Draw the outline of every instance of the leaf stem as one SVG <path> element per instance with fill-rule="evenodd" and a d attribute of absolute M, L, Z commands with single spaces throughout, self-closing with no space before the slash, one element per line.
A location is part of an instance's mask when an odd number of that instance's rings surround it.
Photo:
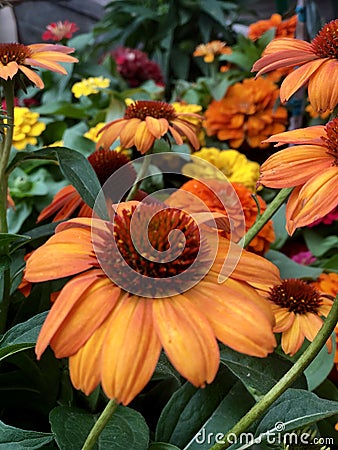
<path fill-rule="evenodd" d="M 243 245 L 245 248 L 249 244 L 280 207 L 288 197 L 291 192 L 293 188 L 282 188 L 278 193 L 261 216 L 258 218 L 254 224 L 243 237 L 239 243 L 239 245 Z"/>
<path fill-rule="evenodd" d="M 94 446 L 103 430 L 114 413 L 118 406 L 118 405 L 114 399 L 111 399 L 107 404 L 105 408 L 101 414 L 87 437 L 85 442 L 81 450 L 91 450 Z"/>
<path fill-rule="evenodd" d="M 134 199 L 137 192 L 143 179 L 144 179 L 150 165 L 151 161 L 151 154 L 149 154 L 144 156 L 140 170 L 137 176 L 137 178 L 128 195 L 125 201 L 129 201 Z"/>
<path fill-rule="evenodd" d="M 292 367 L 263 398 L 250 409 L 245 416 L 241 418 L 234 427 L 225 434 L 222 443 L 217 443 L 208 450 L 223 450 L 228 448 L 234 441 L 234 435 L 239 436 L 253 424 L 286 390 L 304 371 L 315 358 L 330 337 L 336 326 L 338 318 L 338 295 L 337 295 L 332 307 L 323 325 L 314 339 Z M 231 436 L 231 442 L 228 442 L 227 436 Z"/>

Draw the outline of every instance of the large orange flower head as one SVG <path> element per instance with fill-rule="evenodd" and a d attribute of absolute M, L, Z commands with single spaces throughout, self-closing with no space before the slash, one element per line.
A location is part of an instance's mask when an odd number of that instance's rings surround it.
<path fill-rule="evenodd" d="M 256 77 L 273 70 L 297 66 L 284 80 L 280 89 L 280 98 L 283 103 L 289 100 L 292 95 L 300 88 L 308 83 L 308 92 L 309 100 L 315 110 L 321 112 L 334 109 L 338 102 L 338 86 L 336 82 L 338 74 L 338 18 L 325 25 L 311 42 L 297 39 L 286 38 L 276 39 L 272 40 L 267 46 L 262 57 L 253 66 L 252 71 L 257 72 Z"/>
<path fill-rule="evenodd" d="M 23 74 L 27 79 L 41 89 L 44 87 L 43 81 L 31 67 L 38 67 L 63 74 L 67 74 L 66 70 L 59 62 L 69 63 L 78 62 L 77 58 L 69 55 L 74 49 L 66 46 L 54 44 L 37 44 L 25 45 L 18 43 L 0 43 L 0 78 L 7 80 Z"/>
<path fill-rule="evenodd" d="M 97 144 L 97 148 L 109 148 L 119 137 L 121 146 L 125 148 L 130 148 L 133 146 L 143 154 L 150 150 L 156 139 L 160 139 L 164 137 L 168 140 L 168 134 L 172 136 L 177 145 L 183 145 L 182 136 L 186 136 L 196 151 L 201 146 L 197 137 L 199 125 L 191 122 L 191 118 L 203 119 L 200 115 L 192 113 L 177 113 L 173 105 L 162 101 L 142 100 L 131 103 L 127 108 L 123 118 L 111 122 L 100 130 L 101 136 Z"/>
<path fill-rule="evenodd" d="M 287 144 L 298 144 L 280 151 L 270 156 L 261 166 L 261 175 L 258 183 L 272 188 L 289 188 L 295 186 L 289 198 L 286 209 L 287 229 L 290 235 L 294 233 L 296 228 L 308 225 L 323 217 L 337 206 L 338 192 L 337 186 L 338 180 L 338 118 L 334 118 L 324 126 L 315 126 L 288 131 L 270 137 L 265 142 L 277 142 L 276 146 Z"/>
<path fill-rule="evenodd" d="M 275 338 L 272 330 L 274 323 L 272 311 L 265 297 L 270 287 L 279 282 L 279 271 L 272 263 L 257 255 L 247 252 L 216 233 L 192 216 L 177 208 L 132 201 L 117 205 L 115 219 L 111 221 L 86 218 L 73 219 L 58 225 L 55 234 L 28 258 L 25 275 L 28 281 L 35 282 L 73 276 L 64 286 L 54 303 L 41 330 L 36 347 L 38 359 L 50 344 L 57 358 L 69 357 L 70 376 L 74 386 L 89 395 L 101 382 L 105 395 L 127 405 L 145 386 L 153 375 L 162 347 L 176 369 L 194 385 L 202 387 L 213 380 L 218 370 L 220 359 L 217 339 L 237 351 L 263 358 L 275 348 Z M 220 277 L 224 268 L 228 276 Z"/>
<path fill-rule="evenodd" d="M 276 107 L 276 100 L 278 99 L 279 91 L 277 85 L 271 81 L 263 78 L 256 80 L 252 78 L 248 78 L 229 87 L 224 98 L 218 101 L 214 100 L 210 103 L 205 113 L 205 120 L 203 125 L 208 135 L 211 136 L 216 135 L 219 140 L 228 142 L 229 146 L 236 149 L 242 146 L 248 146 L 251 148 L 264 148 L 269 145 L 261 142 L 272 134 L 286 130 L 288 116 L 286 108 L 280 106 Z"/>
<path fill-rule="evenodd" d="M 268 297 L 272 305 L 276 321 L 274 331 L 278 333 L 282 333 L 282 338 L 281 343 L 283 351 L 287 354 L 294 355 L 301 347 L 305 338 L 311 342 L 317 334 L 323 323 L 322 316 L 327 316 L 332 306 L 332 299 L 322 294 L 313 286 L 299 279 L 286 279 L 272 288 Z M 332 343 L 330 339 L 327 343 L 330 352 L 332 348 Z"/>
<path fill-rule="evenodd" d="M 85 203 L 73 185 L 67 185 L 58 192 L 54 197 L 51 203 L 42 210 L 37 219 L 38 223 L 52 216 L 53 216 L 53 222 L 68 219 L 72 217 L 91 217 L 93 213 L 92 209 Z M 96 173 L 102 187 L 110 176 L 123 166 L 128 165 L 128 171 L 124 175 L 129 177 L 131 181 L 136 180 L 136 172 L 129 162 L 129 158 L 122 153 L 112 150 L 99 149 L 92 153 L 88 158 L 89 161 Z"/>

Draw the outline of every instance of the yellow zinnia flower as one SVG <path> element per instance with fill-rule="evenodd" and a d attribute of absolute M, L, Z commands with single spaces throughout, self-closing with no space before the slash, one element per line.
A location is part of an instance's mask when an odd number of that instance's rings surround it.
<path fill-rule="evenodd" d="M 32 112 L 26 107 L 14 107 L 14 123 L 13 142 L 13 146 L 18 150 L 24 150 L 27 144 L 31 144 L 33 145 L 37 144 L 37 137 L 45 130 L 46 126 L 44 123 L 38 121 L 39 117 L 40 117 L 38 113 Z"/>
<path fill-rule="evenodd" d="M 86 138 L 96 143 L 97 141 L 98 143 L 99 138 L 98 134 L 99 132 L 106 124 L 105 122 L 99 122 L 98 124 L 88 130 L 84 135 Z"/>
<path fill-rule="evenodd" d="M 72 92 L 76 98 L 80 98 L 82 96 L 90 96 L 88 95 L 99 93 L 101 89 L 108 88 L 110 84 L 110 80 L 101 76 L 99 77 L 90 77 L 86 79 L 82 79 L 81 81 L 74 84 L 71 89 Z"/>
<path fill-rule="evenodd" d="M 241 183 L 254 192 L 259 175 L 259 163 L 248 160 L 245 155 L 233 149 L 221 150 L 214 147 L 203 147 L 198 151 L 192 154 L 210 163 L 222 172 L 232 182 Z M 215 178 L 218 173 L 212 170 L 210 174 L 208 172 L 208 167 L 198 165 L 194 158 L 193 162 L 185 164 L 182 169 L 182 173 L 187 176 L 194 178 Z M 220 178 L 223 182 L 224 177 Z"/>

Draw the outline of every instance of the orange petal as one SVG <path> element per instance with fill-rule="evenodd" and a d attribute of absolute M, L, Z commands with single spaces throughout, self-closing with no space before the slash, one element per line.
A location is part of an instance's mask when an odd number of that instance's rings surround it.
<path fill-rule="evenodd" d="M 281 345 L 283 350 L 286 354 L 290 354 L 292 357 L 300 349 L 304 341 L 304 334 L 301 328 L 300 323 L 300 319 L 299 314 L 295 314 L 295 318 L 292 327 L 282 333 Z"/>
<path fill-rule="evenodd" d="M 295 317 L 294 313 L 289 311 L 288 308 L 275 307 L 275 309 L 273 306 L 273 309 L 276 321 L 276 325 L 274 327 L 273 331 L 278 333 L 281 332 L 285 331 L 291 327 L 294 321 L 294 317 Z"/>
<path fill-rule="evenodd" d="M 318 174 L 318 172 L 327 170 L 332 165 L 333 159 L 332 155 L 327 153 L 327 148 L 323 146 L 309 145 L 298 145 L 300 146 L 290 147 L 273 154 L 261 165 L 261 174 L 259 182 L 265 186 L 276 188 L 293 187 L 307 182 L 312 177 Z"/>
<path fill-rule="evenodd" d="M 80 206 L 81 202 L 83 202 L 80 196 L 76 190 L 72 185 L 70 185 L 63 188 L 55 195 L 51 204 L 44 208 L 41 212 L 37 219 L 37 223 L 42 221 L 58 212 L 57 216 L 52 221 L 58 221 L 67 218 Z"/>
<path fill-rule="evenodd" d="M 138 126 L 143 122 L 139 119 L 137 118 L 133 118 L 126 121 L 124 126 L 121 130 L 120 135 L 120 139 L 121 145 L 125 148 L 129 148 L 133 146 L 134 145 L 135 133 L 137 132 Z"/>
<path fill-rule="evenodd" d="M 101 370 L 102 350 L 108 328 L 109 321 L 105 321 L 100 327 L 98 327 L 87 341 L 76 353 L 69 358 L 69 368 L 71 381 L 74 387 L 81 390 L 87 395 L 88 395 L 97 387 L 101 380 Z"/>
<path fill-rule="evenodd" d="M 63 321 L 51 339 L 50 344 L 56 356 L 60 358 L 74 354 L 88 339 L 91 335 L 101 324 L 114 308 L 120 295 L 120 289 L 112 283 L 110 279 L 103 275 L 102 271 L 98 271 L 98 275 L 94 280 L 91 271 L 75 278 L 66 284 L 57 298 L 59 309 L 63 309 L 63 304 L 67 304 L 74 295 L 75 297 L 73 305 L 69 310 Z M 86 286 L 85 290 L 81 291 L 82 285 L 91 277 L 93 282 Z"/>
<path fill-rule="evenodd" d="M 12 79 L 18 72 L 20 66 L 14 61 L 10 61 L 8 64 L 4 65 L 3 66 L 0 62 L 0 77 L 6 80 L 9 78 Z"/>
<path fill-rule="evenodd" d="M 273 321 L 272 311 L 270 305 L 262 298 L 257 295 L 254 289 L 247 285 L 229 280 L 220 285 L 207 281 L 207 277 L 202 281 L 190 292 L 186 293 L 205 315 L 211 324 L 218 339 L 231 348 L 237 351 L 248 355 L 260 357 L 266 357 L 268 353 L 272 352 L 276 344 L 275 338 L 272 331 Z"/>
<path fill-rule="evenodd" d="M 278 142 L 274 147 L 280 146 L 286 144 L 305 144 L 318 145 L 322 147 L 323 141 L 320 137 L 326 135 L 325 128 L 322 124 L 314 126 L 304 128 L 300 128 L 276 134 L 263 141 L 264 143 L 271 142 Z"/>
<path fill-rule="evenodd" d="M 168 121 L 164 118 L 157 119 L 153 117 L 149 116 L 147 116 L 145 120 L 147 127 L 149 131 L 156 139 L 160 139 L 163 135 L 167 133 L 169 125 Z"/>
<path fill-rule="evenodd" d="M 97 143 L 97 148 L 103 147 L 104 148 L 109 148 L 118 138 L 127 121 L 126 119 L 119 119 L 117 120 L 112 122 L 104 126 L 98 133 L 98 134 L 102 134 L 101 135 Z"/>
<path fill-rule="evenodd" d="M 141 154 L 145 154 L 152 146 L 155 140 L 155 139 L 153 135 L 149 130 L 147 124 L 147 122 L 143 121 L 138 125 L 134 138 L 134 142 L 137 149 L 137 150 L 141 152 Z"/>
<path fill-rule="evenodd" d="M 338 64 L 336 59 L 332 59 L 330 58 L 321 65 L 321 66 L 311 78 L 309 82 L 308 91 L 309 99 L 311 104 L 316 111 L 321 112 L 334 109 L 338 102 L 338 87 L 336 81 L 338 77 Z"/>
<path fill-rule="evenodd" d="M 67 318 L 68 315 L 78 302 L 79 302 L 84 291 L 89 287 L 100 277 L 104 275 L 101 270 L 94 270 L 81 275 L 75 278 L 65 285 L 55 301 L 43 325 L 36 344 L 36 353 L 39 358 L 49 344 L 52 339 Z"/>
<path fill-rule="evenodd" d="M 189 381 L 196 387 L 200 387 L 212 382 L 217 372 L 219 365 L 219 351 L 217 343 L 212 327 L 200 310 L 196 308 L 193 302 L 184 295 L 177 295 L 167 299 L 157 299 L 153 301 L 153 314 L 155 327 L 161 342 L 168 357 L 175 368 Z"/>
<path fill-rule="evenodd" d="M 198 138 L 196 134 L 196 129 L 193 125 L 182 120 L 176 119 L 175 119 L 172 124 L 172 128 L 179 132 L 182 136 L 186 136 L 193 146 L 196 151 L 200 146 L 200 144 Z"/>
<path fill-rule="evenodd" d="M 42 89 L 44 88 L 44 84 L 41 78 L 32 70 L 27 67 L 20 65 L 20 69 L 38 88 Z"/>
<path fill-rule="evenodd" d="M 299 189 L 293 191 L 290 196 L 288 201 L 286 211 L 287 229 L 291 236 L 295 229 L 312 223 L 316 220 L 324 216 L 335 208 L 337 204 L 337 192 L 338 170 L 338 166 L 333 166 L 312 177 L 306 184 Z"/>
<path fill-rule="evenodd" d="M 38 282 L 56 279 L 76 274 L 97 265 L 97 261 L 91 241 L 91 233 L 90 229 L 78 228 L 69 228 L 59 232 L 47 240 L 47 242 L 37 249 L 33 253 L 27 261 L 25 272 L 25 279 L 32 282 Z"/>
<path fill-rule="evenodd" d="M 120 403 L 126 405 L 131 402 L 138 393 L 143 389 L 150 379 L 155 369 L 161 350 L 161 345 L 154 329 L 152 315 L 152 304 L 153 300 L 140 298 L 126 295 L 119 303 L 108 321 L 108 329 L 102 353 L 102 386 L 104 391 L 109 398 L 114 398 Z"/>
<path fill-rule="evenodd" d="M 287 76 L 282 83 L 280 89 L 280 98 L 282 103 L 288 101 L 291 96 L 299 89 L 308 82 L 310 78 L 313 74 L 323 63 L 324 59 L 320 59 L 308 62 L 290 73 Z"/>

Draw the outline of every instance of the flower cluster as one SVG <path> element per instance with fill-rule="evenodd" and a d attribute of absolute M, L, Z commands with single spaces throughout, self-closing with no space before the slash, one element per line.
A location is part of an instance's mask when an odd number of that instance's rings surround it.
<path fill-rule="evenodd" d="M 80 98 L 82 96 L 86 97 L 90 95 L 99 93 L 101 89 L 108 88 L 110 84 L 110 80 L 101 76 L 99 77 L 91 77 L 83 79 L 79 82 L 75 83 L 72 87 L 72 92 L 76 98 Z"/>
<path fill-rule="evenodd" d="M 16 106 L 14 109 L 14 120 L 13 145 L 17 150 L 24 150 L 28 144 L 35 145 L 38 141 L 37 137 L 46 129 L 45 123 L 39 121 L 39 117 L 40 117 L 38 113 L 31 112 L 28 108 Z"/>

